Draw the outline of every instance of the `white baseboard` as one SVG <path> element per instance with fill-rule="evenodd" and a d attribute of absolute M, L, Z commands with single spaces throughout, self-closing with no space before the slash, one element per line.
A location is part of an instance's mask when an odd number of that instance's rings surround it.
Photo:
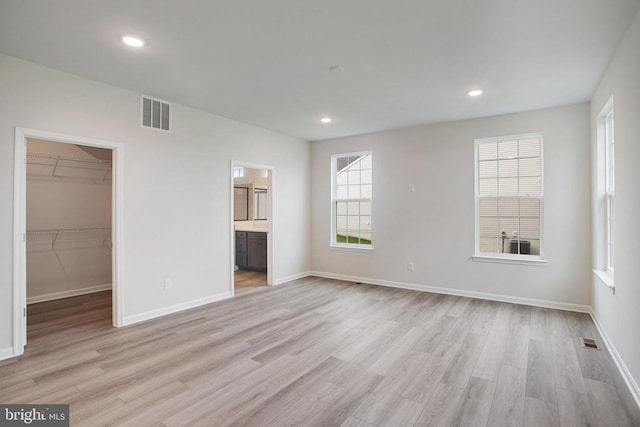
<path fill-rule="evenodd" d="M 233 297 L 233 293 L 230 291 L 229 291 L 203 298 L 182 303 L 130 316 L 126 316 L 124 319 L 123 326 L 129 325 L 152 319 L 203 305 L 208 304 Z"/>
<path fill-rule="evenodd" d="M 559 302 L 526 298 L 480 292 L 469 291 L 452 288 L 437 287 L 411 283 L 382 280 L 353 276 L 330 273 L 315 271 L 311 271 L 310 275 L 340 280 L 392 287 L 413 290 L 481 299 L 534 306 L 538 307 L 558 309 L 577 312 L 587 313 L 591 313 L 591 307 L 586 305 Z"/>
<path fill-rule="evenodd" d="M 290 281 L 296 280 L 310 276 L 312 273 L 308 271 L 304 272 L 288 276 L 276 279 L 274 285 L 278 285 L 286 283 Z"/>
<path fill-rule="evenodd" d="M 4 360 L 15 356 L 14 354 L 13 347 L 10 347 L 6 348 L 0 349 L 0 360 Z"/>
<path fill-rule="evenodd" d="M 592 310 L 590 314 L 598 331 L 602 337 L 616 365 L 638 406 L 640 407 L 640 387 L 629 370 L 626 365 L 597 316 Z"/>
<path fill-rule="evenodd" d="M 54 300 L 76 296 L 99 292 L 110 290 L 112 289 L 112 284 L 106 284 L 95 286 L 82 288 L 69 290 L 47 294 L 34 296 L 27 298 L 27 305 L 31 304 L 36 303 Z"/>

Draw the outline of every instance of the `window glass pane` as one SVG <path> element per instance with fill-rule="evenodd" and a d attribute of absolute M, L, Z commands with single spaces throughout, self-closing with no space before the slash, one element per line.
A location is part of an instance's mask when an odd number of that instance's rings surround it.
<path fill-rule="evenodd" d="M 522 176 L 532 176 L 537 177 L 541 175 L 541 158 L 529 158 L 527 159 L 519 159 L 519 174 L 522 178 Z"/>
<path fill-rule="evenodd" d="M 359 216 L 355 216 L 349 215 L 347 218 L 347 228 L 350 230 L 358 230 L 359 228 Z"/>
<path fill-rule="evenodd" d="M 534 138 L 530 139 L 524 139 L 519 141 L 519 157 L 538 157 L 541 155 L 540 146 L 540 142 L 539 138 Z"/>
<path fill-rule="evenodd" d="M 517 158 L 512 160 L 500 160 L 498 165 L 499 173 L 499 177 L 516 177 L 518 174 L 518 162 Z"/>
<path fill-rule="evenodd" d="M 500 141 L 498 144 L 498 157 L 501 159 L 505 159 L 516 158 L 518 155 L 518 142 L 514 140 L 512 141 Z"/>
<path fill-rule="evenodd" d="M 539 218 L 520 218 L 520 240 L 539 240 L 540 236 Z"/>
<path fill-rule="evenodd" d="M 360 169 L 372 169 L 372 156 L 370 155 L 365 155 L 360 162 Z"/>
<path fill-rule="evenodd" d="M 500 199 L 498 205 L 499 215 L 502 217 L 510 217 L 517 218 L 519 213 L 518 204 L 518 199 Z"/>
<path fill-rule="evenodd" d="M 364 198 L 368 199 L 372 198 L 372 185 L 362 185 L 361 188 L 361 197 Z"/>
<path fill-rule="evenodd" d="M 371 217 L 369 216 L 360 216 L 360 229 L 363 230 L 370 230 L 371 228 Z"/>
<path fill-rule="evenodd" d="M 497 216 L 498 212 L 498 199 L 481 199 L 479 204 L 480 216 Z"/>
<path fill-rule="evenodd" d="M 518 178 L 498 178 L 498 194 L 502 196 L 509 196 L 518 194 Z"/>
<path fill-rule="evenodd" d="M 497 159 L 497 142 L 490 142 L 488 143 L 484 143 L 478 144 L 478 161 Z"/>
<path fill-rule="evenodd" d="M 346 196 L 350 199 L 356 199 L 360 198 L 360 185 L 349 185 L 348 188 L 348 196 Z"/>
<path fill-rule="evenodd" d="M 520 217 L 529 217 L 540 218 L 540 201 L 536 199 L 520 199 Z"/>
<path fill-rule="evenodd" d="M 361 183 L 364 184 L 371 184 L 372 182 L 372 171 L 370 170 L 365 170 L 361 171 Z"/>
<path fill-rule="evenodd" d="M 347 213 L 347 202 L 336 202 L 336 214 L 339 215 L 346 215 Z"/>
<path fill-rule="evenodd" d="M 371 202 L 360 202 L 360 214 L 370 216 L 372 212 L 371 209 Z"/>
<path fill-rule="evenodd" d="M 498 194 L 497 185 L 497 179 L 493 178 L 489 178 L 485 179 L 479 179 L 479 194 L 482 196 L 493 196 Z"/>
<path fill-rule="evenodd" d="M 480 252 L 493 253 L 498 253 L 498 245 L 499 239 L 495 238 L 480 237 L 480 242 L 479 240 L 480 246 Z"/>
<path fill-rule="evenodd" d="M 519 183 L 519 194 L 524 195 L 537 195 L 541 194 L 541 182 L 539 177 L 526 177 L 524 178 L 520 178 Z"/>
<path fill-rule="evenodd" d="M 499 229 L 501 233 L 504 232 L 507 238 L 517 238 L 519 234 L 519 223 L 518 218 L 506 217 L 499 217 Z"/>
<path fill-rule="evenodd" d="M 348 214 L 351 215 L 358 215 L 360 214 L 359 210 L 360 206 L 360 203 L 358 202 L 349 202 L 347 203 L 348 209 Z"/>
<path fill-rule="evenodd" d="M 343 215 L 338 215 L 336 218 L 336 229 L 339 230 L 345 230 L 347 227 L 347 217 Z"/>
<path fill-rule="evenodd" d="M 480 225 L 480 237 L 491 237 L 495 238 L 500 236 L 498 229 L 498 221 L 497 217 L 481 217 L 479 227 Z"/>
<path fill-rule="evenodd" d="M 497 161 L 483 161 L 485 162 L 480 162 L 479 167 L 479 178 L 493 178 L 497 177 L 498 163 Z"/>
<path fill-rule="evenodd" d="M 345 199 L 348 197 L 347 186 L 339 185 L 336 189 L 336 198 L 339 199 Z"/>
<path fill-rule="evenodd" d="M 352 170 L 348 171 L 348 181 L 349 185 L 360 184 L 360 171 L 350 171 Z"/>

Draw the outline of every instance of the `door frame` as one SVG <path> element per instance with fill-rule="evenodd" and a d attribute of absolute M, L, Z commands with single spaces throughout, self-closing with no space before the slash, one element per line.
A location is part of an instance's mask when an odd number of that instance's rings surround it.
<path fill-rule="evenodd" d="M 243 161 L 231 160 L 230 171 L 230 244 L 230 258 L 229 262 L 230 266 L 230 290 L 232 297 L 235 293 L 235 283 L 234 285 L 235 272 L 234 268 L 235 264 L 235 235 L 234 212 L 234 193 L 233 189 L 234 185 L 234 167 L 242 167 L 252 169 L 266 170 L 268 186 L 267 199 L 268 230 L 267 237 L 267 285 L 271 287 L 274 283 L 274 265 L 273 258 L 275 244 L 274 227 L 273 227 L 275 216 L 275 166 L 257 164 Z"/>
<path fill-rule="evenodd" d="M 14 222 L 13 321 L 13 355 L 17 356 L 23 354 L 27 339 L 26 297 L 27 293 L 26 282 L 26 166 L 27 138 L 41 139 L 56 142 L 112 149 L 112 234 L 112 323 L 114 327 L 124 326 L 123 263 L 123 234 L 122 230 L 123 218 L 123 197 L 124 193 L 123 166 L 124 161 L 123 144 L 106 140 L 62 134 L 45 131 L 16 127 L 15 132 L 14 200 Z"/>

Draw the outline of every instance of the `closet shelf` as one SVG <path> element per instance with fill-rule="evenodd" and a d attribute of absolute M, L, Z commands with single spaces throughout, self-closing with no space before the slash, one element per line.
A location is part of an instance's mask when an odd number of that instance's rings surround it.
<path fill-rule="evenodd" d="M 33 152 L 26 153 L 27 174 L 31 176 L 42 176 L 58 178 L 85 179 L 96 181 L 111 181 L 112 160 L 88 159 L 83 159 L 75 157 L 53 154 Z"/>
<path fill-rule="evenodd" d="M 103 246 L 112 250 L 111 227 L 97 227 L 95 228 L 57 229 L 27 230 L 26 237 L 27 251 L 33 251 L 87 248 Z"/>

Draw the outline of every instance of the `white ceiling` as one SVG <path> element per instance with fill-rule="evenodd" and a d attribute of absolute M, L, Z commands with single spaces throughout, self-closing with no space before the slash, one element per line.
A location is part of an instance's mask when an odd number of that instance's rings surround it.
<path fill-rule="evenodd" d="M 418 124 L 470 118 L 588 101 L 599 78 L 639 7 L 639 0 L 187 0 L 0 0 L 0 52 L 145 94 L 310 140 L 351 135 Z M 141 51 L 124 46 L 119 38 L 124 33 L 136 33 L 148 41 Z M 473 100 L 466 96 L 467 90 L 481 86 L 486 94 Z M 333 64 L 345 67 L 343 74 L 327 71 Z M 328 126 L 318 121 L 325 114 L 334 118 Z"/>

